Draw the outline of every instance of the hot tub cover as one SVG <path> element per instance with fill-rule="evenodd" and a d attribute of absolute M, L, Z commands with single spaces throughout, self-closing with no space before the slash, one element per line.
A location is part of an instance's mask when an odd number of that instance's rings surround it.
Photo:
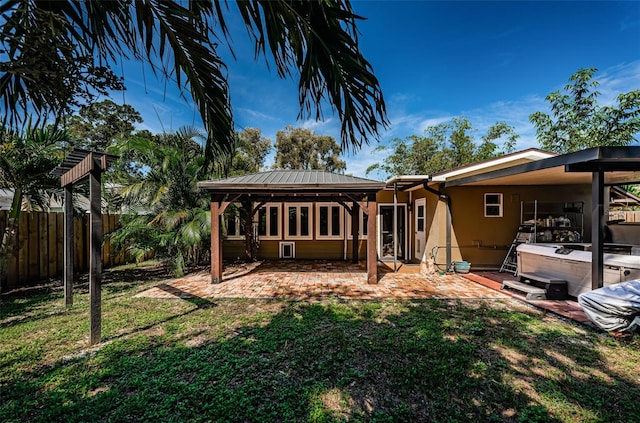
<path fill-rule="evenodd" d="M 640 280 L 632 280 L 603 287 L 589 292 L 583 293 L 578 296 L 578 301 L 585 311 L 587 315 L 594 324 L 603 329 L 609 331 L 632 332 L 640 327 Z"/>

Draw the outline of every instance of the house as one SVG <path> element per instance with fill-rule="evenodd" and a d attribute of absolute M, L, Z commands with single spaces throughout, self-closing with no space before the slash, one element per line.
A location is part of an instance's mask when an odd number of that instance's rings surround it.
<path fill-rule="evenodd" d="M 563 229 L 554 229 L 550 236 L 565 236 L 573 242 L 592 243 L 594 257 L 602 255 L 604 212 L 608 207 L 609 187 L 640 182 L 640 147 L 598 147 L 562 156 L 536 149 L 529 149 L 432 175 L 402 175 L 383 182 L 317 171 L 273 171 L 220 180 L 199 182 L 199 187 L 212 193 L 212 216 L 225 216 L 224 225 L 212 218 L 212 270 L 213 279 L 221 279 L 221 258 L 243 257 L 245 248 L 241 220 L 231 213 L 223 214 L 233 202 L 244 201 L 252 204 L 251 216 L 258 242 L 256 252 L 258 258 L 275 259 L 281 258 L 366 260 L 370 282 L 376 282 L 374 264 L 378 260 L 424 261 L 432 260 L 443 269 L 448 269 L 454 260 L 470 261 L 475 269 L 498 269 L 503 261 L 523 220 L 547 219 Z M 602 259 L 593 261 L 600 266 L 595 281 L 602 270 Z M 556 205 L 557 209 L 544 209 L 542 205 Z"/>

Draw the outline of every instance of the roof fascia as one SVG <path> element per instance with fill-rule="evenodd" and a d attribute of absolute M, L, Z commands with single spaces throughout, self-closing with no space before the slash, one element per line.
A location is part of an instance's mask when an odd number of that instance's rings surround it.
<path fill-rule="evenodd" d="M 517 165 L 484 173 L 458 179 L 451 181 L 442 181 L 446 187 L 451 187 L 480 182 L 502 177 L 510 176 L 523 173 L 563 166 L 568 165 L 568 155 L 561 155 Z"/>
<path fill-rule="evenodd" d="M 508 163 L 512 161 L 529 158 L 533 161 L 538 161 L 558 156 L 554 153 L 551 153 L 536 149 L 529 149 L 520 152 L 507 155 L 470 165 L 462 167 L 449 171 L 434 175 L 431 179 L 431 181 L 438 182 L 446 182 L 449 178 L 461 175 L 465 173 L 475 172 L 484 169 L 497 165 Z"/>

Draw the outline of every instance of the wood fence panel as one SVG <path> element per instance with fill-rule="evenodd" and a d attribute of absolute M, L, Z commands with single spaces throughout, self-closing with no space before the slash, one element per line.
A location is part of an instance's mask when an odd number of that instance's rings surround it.
<path fill-rule="evenodd" d="M 39 263 L 39 273 L 38 280 L 45 280 L 49 278 L 48 263 L 49 249 L 48 236 L 48 213 L 37 213 L 38 221 L 39 242 L 37 246 Z"/>
<path fill-rule="evenodd" d="M 640 222 L 640 211 L 628 210 L 624 210 L 622 211 L 613 211 L 609 213 L 609 220 L 615 220 L 622 219 L 626 222 L 635 223 Z"/>
<path fill-rule="evenodd" d="M 17 282 L 23 283 L 27 281 L 29 259 L 28 250 L 28 218 L 24 216 L 19 220 L 18 229 L 16 235 L 16 243 L 18 247 L 19 266 L 17 270 Z"/>
<path fill-rule="evenodd" d="M 10 258 L 9 269 L 8 268 L 7 280 L 8 286 L 15 287 L 17 283 L 19 275 L 19 264 L 17 259 L 19 256 L 19 243 L 17 239 L 16 240 L 13 247 L 12 258 Z M 4 217 L 8 220 L 8 211 Z M 5 220 L 5 225 L 9 223 Z"/>
<path fill-rule="evenodd" d="M 84 241 L 83 220 L 74 217 L 74 271 L 76 272 L 80 271 L 85 270 L 84 265 L 84 260 L 83 256 L 84 248 Z"/>
<path fill-rule="evenodd" d="M 57 257 L 57 239 L 58 235 L 57 230 L 57 215 L 61 213 L 48 213 L 47 215 L 48 219 L 47 224 L 48 225 L 47 230 L 48 235 L 47 244 L 48 252 L 47 256 L 48 260 L 48 269 L 47 278 L 53 278 L 57 276 L 59 271 Z"/>
<path fill-rule="evenodd" d="M 27 280 L 31 282 L 39 279 L 39 249 L 38 245 L 39 239 L 39 230 L 38 226 L 39 224 L 38 215 L 35 213 L 28 213 L 28 255 L 29 259 L 28 270 L 28 276 Z"/>
<path fill-rule="evenodd" d="M 14 253 L 10 259 L 7 279 L 3 285 L 4 289 L 14 289 L 21 286 L 25 286 L 61 276 L 64 271 L 64 214 L 59 212 L 23 212 L 16 233 L 16 237 L 14 245 Z M 83 272 L 88 269 L 89 259 L 89 219 L 84 216 L 75 216 L 74 221 L 74 272 Z M 105 238 L 102 251 L 103 269 L 133 261 L 132 257 L 128 253 L 120 252 L 116 253 L 111 241 Z M 104 214 L 102 218 L 103 230 L 105 234 L 111 233 L 119 227 L 120 216 Z M 0 234 L 4 231 L 8 222 L 8 211 L 0 211 Z"/>
<path fill-rule="evenodd" d="M 58 270 L 56 276 L 63 275 L 64 271 L 64 213 L 56 213 L 56 261 Z"/>
<path fill-rule="evenodd" d="M 115 251 L 115 248 L 111 245 L 114 263 L 114 265 L 121 265 L 125 263 L 124 256 L 124 254 Z M 118 215 L 112 215 L 112 232 L 118 229 L 119 227 L 119 220 L 120 216 Z"/>
<path fill-rule="evenodd" d="M 106 215 L 102 215 L 102 225 L 103 241 L 103 245 L 101 251 L 103 268 L 107 267 L 111 267 L 110 258 L 110 253 L 109 249 L 110 245 L 108 239 L 105 235 L 110 232 L 109 221 L 109 214 L 104 214 Z"/>

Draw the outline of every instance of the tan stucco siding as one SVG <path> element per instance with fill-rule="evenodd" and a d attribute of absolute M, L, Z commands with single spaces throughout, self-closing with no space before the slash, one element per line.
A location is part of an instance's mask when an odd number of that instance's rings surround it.
<path fill-rule="evenodd" d="M 223 240 L 223 247 L 222 251 L 223 255 L 223 259 L 228 260 L 235 260 L 239 259 L 242 260 L 246 259 L 245 246 L 245 240 Z"/>
<path fill-rule="evenodd" d="M 312 240 L 314 241 L 295 241 L 295 258 L 300 259 L 326 259 L 339 260 L 344 258 L 344 240 L 326 240 L 318 241 Z"/>
<path fill-rule="evenodd" d="M 516 233 L 520 222 L 522 201 L 535 201 L 550 203 L 555 202 L 560 203 L 589 200 L 590 186 L 488 186 L 486 187 L 457 187 L 446 190 L 451 199 L 452 207 L 452 245 L 458 247 L 453 249 L 454 259 L 456 250 L 460 252 L 461 257 L 477 267 L 499 267 Z M 503 217 L 484 217 L 484 193 L 501 193 L 503 197 Z M 590 240 L 590 231 L 588 225 L 590 221 L 590 213 L 586 213 L 584 217 L 585 227 L 585 240 Z M 438 227 L 445 227 L 443 213 L 434 216 L 434 224 Z M 590 211 L 590 206 L 586 201 L 584 208 L 586 212 Z"/>
<path fill-rule="evenodd" d="M 275 240 L 261 240 L 258 247 L 256 251 L 256 255 L 258 259 L 277 259 L 279 256 L 279 241 Z"/>
<path fill-rule="evenodd" d="M 284 241 L 295 243 L 295 258 L 302 259 L 325 259 L 340 260 L 344 259 L 344 240 L 334 240 L 310 241 L 306 240 L 304 241 Z M 257 250 L 257 258 L 274 260 L 279 258 L 279 243 L 282 241 L 272 240 L 265 240 L 260 242 L 260 246 Z M 225 260 L 245 259 L 244 241 L 227 241 L 224 241 L 223 255 Z M 366 260 L 366 240 L 359 240 L 359 248 L 358 252 L 359 260 Z M 351 247 L 353 241 L 347 240 L 347 259 L 350 260 L 352 256 Z"/>

